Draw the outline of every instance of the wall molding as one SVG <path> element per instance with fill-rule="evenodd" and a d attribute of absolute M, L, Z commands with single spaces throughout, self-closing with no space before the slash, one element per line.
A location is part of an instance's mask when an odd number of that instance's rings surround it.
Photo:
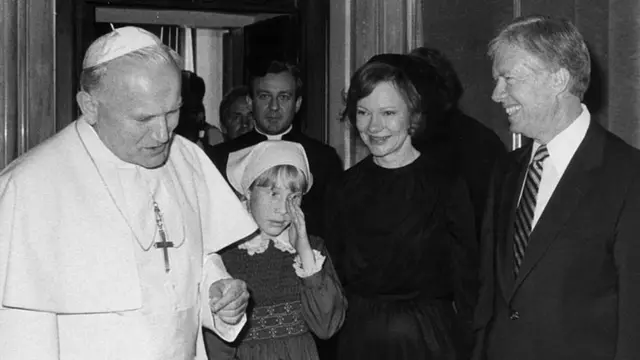
<path fill-rule="evenodd" d="M 55 108 L 55 25 L 54 13 L 55 2 L 30 0 L 0 0 L 0 45 L 3 49 L 0 62 L 0 170 L 13 160 L 55 133 L 56 129 Z"/>

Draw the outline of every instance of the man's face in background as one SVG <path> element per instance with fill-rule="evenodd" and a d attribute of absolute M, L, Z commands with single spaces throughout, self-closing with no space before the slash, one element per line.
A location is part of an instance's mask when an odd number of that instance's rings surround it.
<path fill-rule="evenodd" d="M 254 119 L 252 109 L 250 104 L 245 96 L 240 96 L 232 103 L 227 114 L 226 113 L 227 118 L 225 121 L 225 130 L 226 135 L 229 140 L 234 139 L 250 131 L 254 128 Z"/>
<path fill-rule="evenodd" d="M 300 108 L 302 102 L 302 98 L 296 94 L 296 81 L 294 76 L 286 71 L 278 73 L 269 73 L 262 77 L 254 79 L 252 96 L 248 98 L 252 108 L 255 121 L 255 126 L 262 132 L 269 135 L 277 135 L 283 133 L 292 125 L 295 115 Z"/>

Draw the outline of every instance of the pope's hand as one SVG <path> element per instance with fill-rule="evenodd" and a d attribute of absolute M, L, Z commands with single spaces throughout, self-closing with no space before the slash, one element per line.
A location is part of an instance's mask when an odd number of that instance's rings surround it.
<path fill-rule="evenodd" d="M 240 322 L 245 312 L 248 303 L 249 293 L 245 282 L 237 279 L 221 279 L 212 284 L 209 289 L 209 305 L 212 313 L 216 315 L 224 322 L 230 325 L 235 325 Z"/>

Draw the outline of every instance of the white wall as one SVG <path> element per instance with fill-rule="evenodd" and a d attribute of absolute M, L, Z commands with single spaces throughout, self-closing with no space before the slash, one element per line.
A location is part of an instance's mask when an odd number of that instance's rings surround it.
<path fill-rule="evenodd" d="M 204 100 L 206 119 L 209 124 L 219 127 L 218 107 L 223 95 L 222 80 L 223 82 L 223 35 L 226 30 L 204 29 L 195 29 L 195 72 L 204 79 L 206 90 Z"/>

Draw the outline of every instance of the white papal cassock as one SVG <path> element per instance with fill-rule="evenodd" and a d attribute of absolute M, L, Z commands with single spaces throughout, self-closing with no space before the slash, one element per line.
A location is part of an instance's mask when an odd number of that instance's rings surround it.
<path fill-rule="evenodd" d="M 81 118 L 41 145 L 12 163 L 0 175 L 0 345 L 0 360 L 23 359 L 133 359 L 137 360 L 178 359 L 206 359 L 200 331 L 201 326 L 208 327 L 227 340 L 235 338 L 245 321 L 236 326 L 226 326 L 208 310 L 208 287 L 214 282 L 228 275 L 216 251 L 255 232 L 256 225 L 206 155 L 194 144 L 180 137 L 174 139 L 169 159 L 165 166 L 151 170 L 121 161 L 105 147 L 92 128 Z M 161 210 L 168 241 L 175 245 L 168 249 L 170 271 L 166 273 L 163 251 L 153 246 L 160 238 L 153 209 L 154 199 Z"/>

